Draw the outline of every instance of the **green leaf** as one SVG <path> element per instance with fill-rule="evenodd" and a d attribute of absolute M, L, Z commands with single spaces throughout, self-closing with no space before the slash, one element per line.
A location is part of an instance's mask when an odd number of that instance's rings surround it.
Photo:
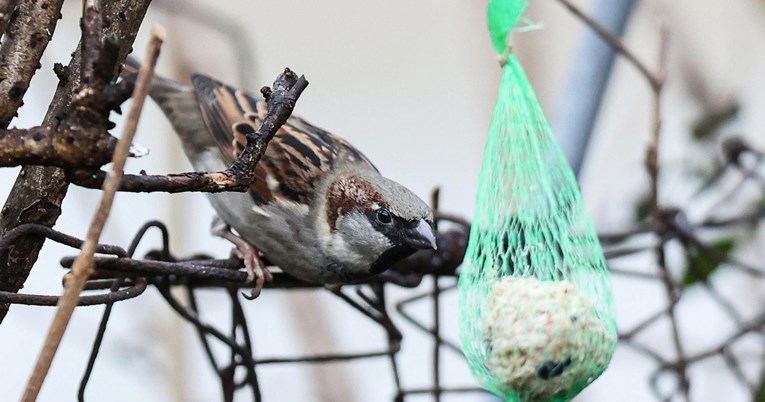
<path fill-rule="evenodd" d="M 735 102 L 720 109 L 711 111 L 701 117 L 693 126 L 692 131 L 694 140 L 703 140 L 709 138 L 713 134 L 717 132 L 721 126 L 736 117 L 739 111 L 739 105 Z"/>
<path fill-rule="evenodd" d="M 643 221 L 648 218 L 651 212 L 651 202 L 652 202 L 650 194 L 646 193 L 646 194 L 641 195 L 637 202 L 634 213 L 635 222 L 639 222 Z"/>
<path fill-rule="evenodd" d="M 762 378 L 760 382 L 756 396 L 754 399 L 755 402 L 765 402 L 765 378 Z"/>
<path fill-rule="evenodd" d="M 686 268 L 685 274 L 682 280 L 682 286 L 688 287 L 701 282 L 706 282 L 713 273 L 718 269 L 720 265 L 716 259 L 700 250 L 696 247 L 688 247 L 686 253 L 688 266 Z M 711 245 L 717 252 L 726 257 L 730 255 L 735 246 L 735 240 L 731 238 L 727 238 L 716 241 Z"/>

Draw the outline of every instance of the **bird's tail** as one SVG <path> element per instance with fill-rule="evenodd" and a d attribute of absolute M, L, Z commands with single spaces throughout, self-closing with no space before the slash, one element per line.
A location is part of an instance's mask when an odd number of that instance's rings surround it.
<path fill-rule="evenodd" d="M 199 141 L 197 136 L 201 133 L 201 138 L 208 136 L 206 124 L 203 119 L 194 88 L 166 78 L 154 75 L 148 94 L 164 113 L 174 128 L 176 133 L 184 144 L 192 144 Z M 140 67 L 140 62 L 132 57 L 128 57 L 121 75 L 123 79 L 136 76 Z"/>
<path fill-rule="evenodd" d="M 190 89 L 177 82 L 160 76 L 154 75 L 149 92 L 149 96 L 164 110 L 168 98 L 183 91 Z M 120 75 L 122 79 L 135 79 L 141 67 L 139 60 L 131 55 L 127 57 Z M 130 155 L 133 157 L 140 157 L 148 154 L 149 150 L 139 144 L 134 142 L 130 148 Z"/>
<path fill-rule="evenodd" d="M 165 102 L 168 95 L 182 91 L 188 91 L 189 87 L 183 85 L 173 80 L 162 77 L 155 74 L 153 78 L 149 94 L 154 101 L 161 105 Z M 140 70 L 141 64 L 139 60 L 130 54 L 126 60 L 120 76 L 124 79 L 136 76 Z"/>
<path fill-rule="evenodd" d="M 122 78 L 126 78 L 135 75 L 137 75 L 140 68 L 142 64 L 132 55 L 128 55 L 124 63 L 122 72 L 120 74 Z"/>

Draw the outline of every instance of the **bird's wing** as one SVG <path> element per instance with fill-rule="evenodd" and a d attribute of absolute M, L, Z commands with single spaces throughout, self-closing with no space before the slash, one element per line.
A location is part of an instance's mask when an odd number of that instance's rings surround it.
<path fill-rule="evenodd" d="M 256 181 L 251 185 L 250 193 L 255 201 L 260 204 L 280 199 L 308 205 L 313 188 L 320 179 L 336 165 L 341 163 L 358 165 L 360 169 L 376 169 L 366 157 L 348 142 L 293 115 L 270 142 L 265 153 L 256 168 Z M 231 87 L 204 75 L 195 74 L 192 80 L 205 123 L 227 161 L 232 164 L 246 144 L 245 132 L 257 130 L 266 114 L 266 102 L 242 90 Z"/>

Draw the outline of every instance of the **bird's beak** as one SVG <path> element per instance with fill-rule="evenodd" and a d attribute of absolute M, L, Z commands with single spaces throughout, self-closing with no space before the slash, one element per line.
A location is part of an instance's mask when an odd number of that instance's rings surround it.
<path fill-rule="evenodd" d="M 404 237 L 404 243 L 409 246 L 416 249 L 437 249 L 437 244 L 434 232 L 431 226 L 422 218 L 415 227 L 406 231 Z"/>

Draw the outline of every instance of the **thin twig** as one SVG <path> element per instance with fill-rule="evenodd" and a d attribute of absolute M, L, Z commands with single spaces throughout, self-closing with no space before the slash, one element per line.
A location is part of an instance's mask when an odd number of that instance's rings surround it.
<path fill-rule="evenodd" d="M 646 273 L 633 270 L 624 269 L 620 268 L 616 268 L 609 266 L 609 273 L 616 274 L 625 276 L 629 276 L 633 278 L 637 278 L 647 280 L 661 280 L 662 278 L 661 276 L 651 273 Z"/>
<path fill-rule="evenodd" d="M 627 229 L 619 232 L 605 233 L 598 233 L 598 237 L 601 243 L 609 245 L 617 244 L 629 239 L 634 239 L 636 236 L 646 234 L 657 232 L 658 226 L 655 222 L 647 221 L 638 224 L 636 227 Z"/>
<path fill-rule="evenodd" d="M 440 316 L 441 290 L 438 276 L 433 275 L 433 285 L 431 295 L 433 306 L 433 319 L 432 332 L 434 336 L 433 343 L 432 371 L 433 378 L 434 402 L 441 402 L 441 378 L 440 373 L 441 367 L 441 344 L 442 346 L 440 331 Z"/>
<path fill-rule="evenodd" d="M 220 172 L 194 172 L 165 175 L 124 175 L 118 191 L 135 192 L 178 192 L 199 191 L 203 192 L 246 191 L 255 178 L 255 166 L 263 155 L 270 141 L 290 116 L 299 97 L 309 84 L 304 76 L 298 76 L 288 68 L 278 76 L 273 85 L 273 89 L 267 88 L 268 95 L 266 100 L 268 113 L 256 131 L 246 133 L 247 143 L 238 157 L 230 167 Z M 99 188 L 108 175 L 102 170 L 72 170 L 67 172 L 67 177 L 72 183 L 89 188 Z"/>
<path fill-rule="evenodd" d="M 625 57 L 634 66 L 635 66 L 644 77 L 655 92 L 658 91 L 664 81 L 659 74 L 652 73 L 648 67 L 635 56 L 634 52 L 627 48 L 619 38 L 611 33 L 600 24 L 568 0 L 557 0 L 573 14 L 591 28 L 602 39 L 611 46 L 619 53 Z"/>
<path fill-rule="evenodd" d="M 127 192 L 164 192 L 168 193 L 191 192 L 214 192 L 237 191 L 246 191 L 251 182 L 227 171 L 219 172 L 192 172 L 161 175 L 136 175 L 128 174 L 124 176 L 118 191 Z M 98 170 L 94 171 L 86 170 L 72 170 L 67 172 L 67 177 L 72 183 L 82 187 L 95 189 L 100 187 L 108 175 L 106 171 Z"/>
<path fill-rule="evenodd" d="M 441 328 L 440 316 L 441 290 L 438 276 L 433 274 L 433 284 L 431 298 L 433 305 L 432 313 L 433 317 L 432 332 L 434 336 L 432 363 L 433 386 L 434 392 L 433 394 L 435 402 L 441 402 L 441 386 L 440 365 L 441 357 L 440 326 Z M 431 199 L 431 203 L 433 211 L 438 211 L 440 202 L 440 188 L 436 187 L 432 193 Z M 434 229 L 437 230 L 437 222 L 434 222 Z"/>
<path fill-rule="evenodd" d="M 765 313 L 760 313 L 759 315 L 744 325 L 739 326 L 736 331 L 721 344 L 682 359 L 678 362 L 674 362 L 664 363 L 660 369 L 669 368 L 678 369 L 678 366 L 682 366 L 698 362 L 722 353 L 726 349 L 730 347 L 738 340 L 752 331 L 761 329 L 765 324 Z"/>
<path fill-rule="evenodd" d="M 61 206 L 69 185 L 62 169 L 36 165 L 27 165 L 21 169 L 0 213 L 0 234 L 7 232 L 22 223 L 35 223 L 53 227 L 61 213 Z M 100 33 L 101 38 L 116 38 L 118 45 L 118 56 L 115 64 L 120 63 L 131 50 L 138 31 L 151 0 L 114 0 L 103 3 L 103 16 L 105 21 L 109 21 Z M 43 240 L 35 237 L 24 237 L 15 242 L 10 249 L 0 252 L 0 290 L 18 293 L 30 273 L 37 259 Z M 60 81 L 41 125 L 53 128 L 59 127 L 66 115 L 72 117 L 73 99 L 80 87 L 81 53 L 78 46 L 67 66 L 58 65 L 54 67 Z M 95 119 L 85 119 L 79 130 L 92 131 L 96 129 L 104 130 L 107 125 L 106 117 L 103 113 Z M 53 11 L 61 0 L 45 1 L 29 1 L 41 6 L 48 5 L 48 11 Z M 9 305 L 0 303 L 0 322 L 4 319 L 8 311 Z M 78 135 L 73 138 L 87 144 L 84 137 L 77 131 Z M 112 77 L 117 74 L 116 65 Z M 30 51 L 22 48 L 21 53 Z M 31 23 L 36 26 L 38 20 Z M 8 61 L 1 56 L 1 60 Z M 5 82 L 10 80 L 7 76 Z"/>
<path fill-rule="evenodd" d="M 124 168 L 129 151 L 149 88 L 161 44 L 164 38 L 164 30 L 156 27 L 150 41 L 145 64 L 141 69 L 133 95 L 134 103 L 129 113 L 125 128 L 114 153 L 112 172 L 104 184 L 102 201 L 93 219 L 81 252 L 74 264 L 71 278 L 66 287 L 42 350 L 22 398 L 23 402 L 34 402 L 37 397 L 79 298 L 81 292 L 93 269 L 94 264 L 93 259 L 101 233 L 109 214 Z"/>
<path fill-rule="evenodd" d="M 653 112 L 653 130 L 646 154 L 646 167 L 649 173 L 651 186 L 651 205 L 652 215 L 655 221 L 659 222 L 663 220 L 665 215 L 661 208 L 659 198 L 659 178 L 660 166 L 658 160 L 658 153 L 662 124 L 661 114 L 662 94 L 666 73 L 668 33 L 666 26 L 662 26 L 660 30 L 659 57 L 659 70 L 656 75 L 646 76 L 650 83 L 654 93 Z M 656 256 L 669 305 L 667 312 L 670 321 L 672 337 L 678 363 L 676 369 L 680 384 L 680 392 L 687 401 L 689 397 L 690 383 L 687 371 L 684 348 L 679 331 L 679 326 L 675 312 L 675 308 L 682 292 L 673 279 L 667 267 L 666 260 L 666 240 L 662 240 L 656 248 Z"/>

